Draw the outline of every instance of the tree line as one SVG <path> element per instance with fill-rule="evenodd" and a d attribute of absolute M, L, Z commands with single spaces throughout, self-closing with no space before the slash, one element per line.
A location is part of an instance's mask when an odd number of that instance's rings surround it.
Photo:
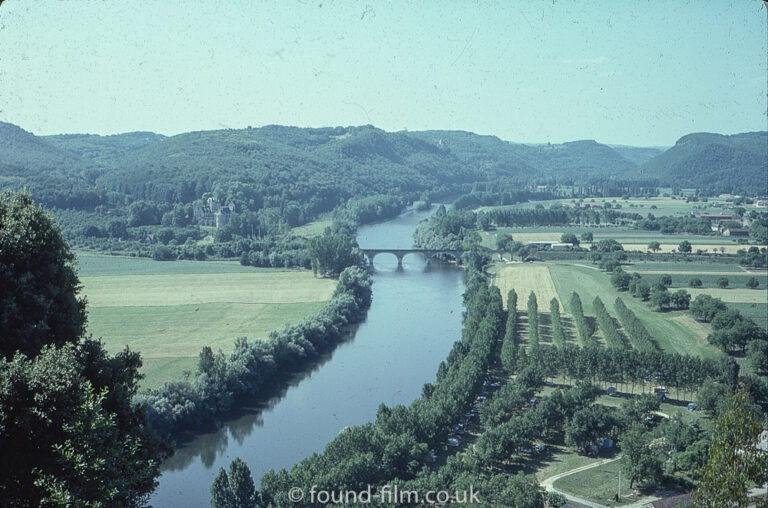
<path fill-rule="evenodd" d="M 633 346 L 640 351 L 652 351 L 659 350 L 658 345 L 642 323 L 630 309 L 626 306 L 621 298 L 617 296 L 614 307 L 624 329 L 627 333 Z"/>
<path fill-rule="evenodd" d="M 537 347 L 539 344 L 539 320 L 537 299 L 535 294 L 532 290 L 529 295 L 527 305 L 528 329 L 528 336 L 531 347 Z"/>
<path fill-rule="evenodd" d="M 572 292 L 570 300 L 570 307 L 579 337 L 582 346 L 586 347 L 587 345 L 596 343 L 593 337 L 592 338 L 593 331 L 584 314 L 581 300 L 579 294 L 575 292 Z"/>
<path fill-rule="evenodd" d="M 615 325 L 613 318 L 611 317 L 599 296 L 596 296 L 593 302 L 593 306 L 595 310 L 596 318 L 608 348 L 615 349 L 626 349 L 627 345 L 623 339 Z"/>
<path fill-rule="evenodd" d="M 555 298 L 552 298 L 550 302 L 550 314 L 552 325 L 552 336 L 554 345 L 558 347 L 563 347 L 565 344 L 565 336 L 561 318 L 559 301 Z"/>

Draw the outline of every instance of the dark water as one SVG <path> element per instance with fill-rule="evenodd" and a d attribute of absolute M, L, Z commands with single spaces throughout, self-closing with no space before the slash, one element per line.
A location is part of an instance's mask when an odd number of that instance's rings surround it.
<path fill-rule="evenodd" d="M 361 424 L 373 420 L 380 402 L 390 405 L 408 403 L 420 395 L 423 384 L 433 380 L 439 363 L 447 356 L 453 342 L 460 337 L 462 311 L 461 296 L 464 289 L 461 271 L 454 267 L 434 263 L 428 266 L 419 254 L 407 255 L 400 270 L 394 256 L 382 254 L 375 259 L 373 302 L 366 319 L 349 340 L 340 345 L 311 372 L 297 379 L 285 390 L 261 408 L 256 408 L 247 415 L 228 421 L 218 432 L 201 435 L 181 448 L 164 464 L 159 486 L 150 503 L 157 507 L 210 507 L 209 488 L 220 467 L 226 468 L 234 458 L 241 457 L 249 466 L 257 483 L 268 469 L 288 468 L 313 452 L 318 452 L 346 426 Z M 431 212 L 408 212 L 393 220 L 359 228 L 358 241 L 362 248 L 408 248 L 412 246 L 412 233 L 417 223 Z"/>

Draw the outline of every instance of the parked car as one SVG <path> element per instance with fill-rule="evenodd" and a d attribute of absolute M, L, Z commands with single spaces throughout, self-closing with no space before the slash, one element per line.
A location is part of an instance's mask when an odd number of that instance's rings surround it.
<path fill-rule="evenodd" d="M 459 439 L 457 438 L 448 438 L 446 443 L 448 447 L 449 446 L 454 447 L 458 447 L 460 443 Z"/>

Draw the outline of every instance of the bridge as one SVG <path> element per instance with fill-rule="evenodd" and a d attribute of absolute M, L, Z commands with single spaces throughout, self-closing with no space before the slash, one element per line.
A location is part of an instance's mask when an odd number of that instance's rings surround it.
<path fill-rule="evenodd" d="M 433 258 L 439 255 L 447 255 L 454 258 L 457 264 L 462 264 L 461 256 L 463 252 L 461 250 L 439 249 L 414 249 L 362 249 L 368 260 L 370 269 L 374 267 L 373 263 L 376 256 L 380 254 L 392 254 L 397 257 L 398 267 L 402 267 L 402 262 L 404 257 L 409 254 L 419 254 L 423 255 L 428 264 Z"/>

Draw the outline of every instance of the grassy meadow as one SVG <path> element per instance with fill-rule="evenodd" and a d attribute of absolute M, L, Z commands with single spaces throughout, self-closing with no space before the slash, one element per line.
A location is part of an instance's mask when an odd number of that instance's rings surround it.
<path fill-rule="evenodd" d="M 669 253 L 678 248 L 680 242 L 686 240 L 690 242 L 694 253 L 698 250 L 708 253 L 719 253 L 734 254 L 741 250 L 747 250 L 751 244 L 741 244 L 729 237 L 683 234 L 665 235 L 655 232 L 616 227 L 608 227 L 604 228 L 581 226 L 550 226 L 548 227 L 500 227 L 493 231 L 481 231 L 482 245 L 492 249 L 496 249 L 496 236 L 501 233 L 510 233 L 515 240 L 525 243 L 538 241 L 553 242 L 559 242 L 563 233 L 573 233 L 579 237 L 584 233 L 589 232 L 593 234 L 594 242 L 607 239 L 612 239 L 622 244 L 625 250 L 632 251 L 647 252 L 648 243 L 659 240 L 661 253 Z M 592 243 L 584 242 L 580 247 L 589 248 Z"/>
<path fill-rule="evenodd" d="M 646 216 L 649 212 L 658 217 L 663 216 L 686 214 L 693 211 L 700 214 L 711 214 L 732 213 L 733 204 L 714 197 L 707 202 L 692 202 L 688 203 L 684 200 L 670 197 L 650 197 L 648 198 L 631 198 L 627 199 L 615 198 L 586 198 L 581 200 L 582 204 L 596 205 L 602 207 L 609 203 L 613 209 L 620 205 L 619 210 L 625 212 L 634 212 Z M 572 198 L 563 198 L 563 199 L 540 201 L 530 201 L 523 203 L 494 207 L 481 207 L 476 210 L 482 210 L 492 208 L 517 209 L 530 209 L 540 205 L 547 207 L 556 204 L 567 206 L 580 200 Z M 747 211 L 755 209 L 754 205 L 741 205 Z"/>
<path fill-rule="evenodd" d="M 610 313 L 615 316 L 614 303 L 617 296 L 622 298 L 626 304 L 644 324 L 663 350 L 706 357 L 715 357 L 723 354 L 717 349 L 706 342 L 706 338 L 709 333 L 707 326 L 694 320 L 687 311 L 655 312 L 645 303 L 633 298 L 625 292 L 619 292 L 612 286 L 608 275 L 594 267 L 583 264 L 565 262 L 517 263 L 496 265 L 492 269 L 494 283 L 499 287 L 506 302 L 506 294 L 512 287 L 518 292 L 518 310 L 525 310 L 528 295 L 532 290 L 537 294 L 544 332 L 541 337 L 546 342 L 549 304 L 551 297 L 558 297 L 564 312 L 566 327 L 570 319 L 570 295 L 577 291 L 581 298 L 586 316 L 595 316 L 592 300 L 599 295 Z M 575 337 L 575 332 L 567 329 L 566 336 Z M 601 337 L 598 329 L 597 338 Z"/>
<path fill-rule="evenodd" d="M 643 496 L 629 489 L 629 479 L 625 477 L 622 480 L 622 495 L 619 502 L 614 501 L 614 497 L 618 491 L 619 472 L 621 468 L 621 460 L 616 460 L 561 478 L 555 481 L 553 485 L 558 490 L 608 506 L 618 506 L 639 501 Z"/>
<path fill-rule="evenodd" d="M 332 225 L 332 220 L 320 220 L 318 221 L 311 222 L 304 225 L 292 228 L 291 231 L 293 234 L 307 238 L 322 235 L 325 229 Z"/>
<path fill-rule="evenodd" d="M 331 297 L 335 287 L 334 281 L 314 278 L 309 271 L 245 268 L 234 262 L 204 262 L 188 261 L 158 262 L 146 259 L 112 257 L 79 253 L 79 269 L 84 294 L 88 299 L 88 332 L 102 339 L 110 352 L 117 352 L 126 346 L 141 353 L 144 360 L 144 387 L 157 387 L 167 380 L 180 378 L 185 370 L 194 370 L 200 350 L 204 345 L 226 353 L 232 350 L 235 337 L 245 336 L 252 340 L 263 338 L 271 331 L 296 322 L 319 311 Z"/>

